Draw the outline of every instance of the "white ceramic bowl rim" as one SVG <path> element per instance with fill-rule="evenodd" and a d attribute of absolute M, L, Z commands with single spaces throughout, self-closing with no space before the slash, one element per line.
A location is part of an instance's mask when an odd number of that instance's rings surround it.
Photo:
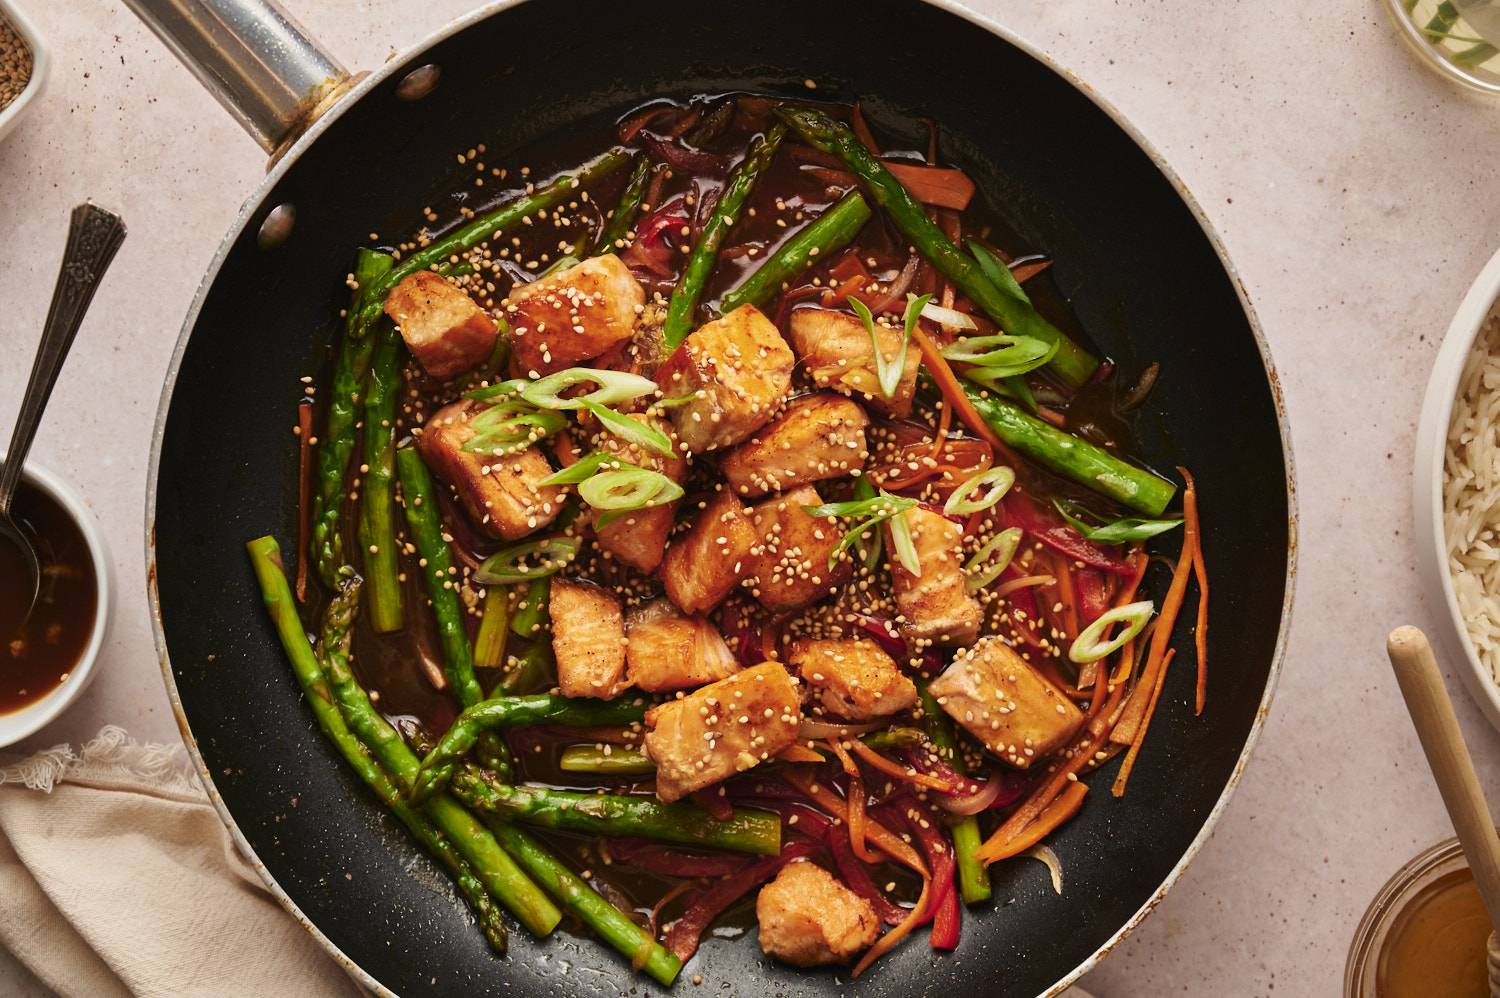
<path fill-rule="evenodd" d="M 96 611 L 89 640 L 78 661 L 63 684 L 38 700 L 16 711 L 0 715 L 0 747 L 8 746 L 35 733 L 57 717 L 78 698 L 92 679 L 97 659 L 107 633 L 112 599 L 110 560 L 104 540 L 88 508 L 78 494 L 56 474 L 33 462 L 28 462 L 23 471 L 24 481 L 42 490 L 57 502 L 77 525 L 90 552 L 97 584 Z"/>
<path fill-rule="evenodd" d="M 24 112 L 27 106 L 39 96 L 45 85 L 50 65 L 50 55 L 44 41 L 34 26 L 10 0 L 0 0 L 0 16 L 9 21 L 31 50 L 33 61 L 31 75 L 25 88 L 11 103 L 0 110 L 0 136 L 4 135 Z"/>
<path fill-rule="evenodd" d="M 1414 512 L 1419 542 L 1418 553 L 1424 591 L 1441 594 L 1449 626 L 1442 631 L 1441 642 L 1450 656 L 1461 654 L 1468 667 L 1459 671 L 1472 696 L 1491 723 L 1500 731 L 1500 687 L 1480 660 L 1464 620 L 1449 571 L 1444 516 L 1444 459 L 1447 435 L 1462 372 L 1478 334 L 1500 295 L 1500 251 L 1483 267 L 1460 304 L 1448 328 L 1431 373 L 1424 398 L 1418 430 L 1414 476 Z"/>

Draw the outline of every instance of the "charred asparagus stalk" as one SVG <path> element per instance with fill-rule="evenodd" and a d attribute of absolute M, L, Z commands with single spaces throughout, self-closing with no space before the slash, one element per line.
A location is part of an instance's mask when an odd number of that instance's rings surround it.
<path fill-rule="evenodd" d="M 643 154 L 638 158 L 617 204 L 603 225 L 590 255 L 595 256 L 616 252 L 625 247 L 626 238 L 639 212 L 652 169 L 650 158 Z"/>
<path fill-rule="evenodd" d="M 371 626 L 378 634 L 401 630 L 404 620 L 397 543 L 393 511 L 396 407 L 401 385 L 401 340 L 391 321 L 378 321 L 373 337 L 375 344 L 364 401 L 364 466 L 368 469 L 362 476 L 359 529 Z"/>
<path fill-rule="evenodd" d="M 457 589 L 458 582 L 449 545 L 445 539 L 433 481 L 419 453 L 413 447 L 402 447 L 396 453 L 408 526 L 422 566 L 422 573 L 438 628 L 448 681 L 460 703 L 466 707 L 480 702 L 484 696 L 474 672 L 472 651 L 464 625 L 464 610 Z M 509 751 L 498 737 L 488 735 L 480 740 L 478 747 L 481 763 L 508 777 L 511 770 Z"/>
<path fill-rule="evenodd" d="M 664 341 L 668 349 L 676 349 L 694 325 L 694 312 L 716 263 L 719 251 L 728 232 L 736 224 L 757 181 L 769 166 L 785 134 L 785 126 L 777 124 L 766 134 L 755 139 L 744 159 L 731 175 L 697 244 L 671 297 L 663 329 Z"/>
<path fill-rule="evenodd" d="M 1032 337 L 1060 345 L 1049 365 L 1064 382 L 1075 387 L 1084 383 L 1098 366 L 1098 361 L 1044 318 L 1029 303 L 1005 293 L 988 280 L 976 262 L 952 244 L 897 178 L 861 143 L 850 127 L 814 109 L 779 106 L 775 111 L 809 144 L 840 159 L 911 243 L 921 253 L 1008 334 Z"/>
<path fill-rule="evenodd" d="M 1175 485 L 1147 470 L 1128 463 L 1093 445 L 1025 412 L 1016 405 L 993 396 L 969 382 L 963 382 L 966 394 L 980 416 L 1006 444 L 1057 473 L 1149 516 L 1160 516 L 1177 491 Z"/>
<path fill-rule="evenodd" d="M 496 951 L 505 952 L 507 931 L 494 900 L 509 907 L 538 935 L 548 934 L 560 916 L 548 901 L 540 907 L 525 888 L 532 887 L 480 826 L 449 797 L 420 809 L 407 805 L 396 783 L 380 766 L 403 762 L 398 757 L 382 757 L 379 763 L 347 721 L 331 689 L 330 680 L 308 642 L 280 561 L 279 546 L 269 535 L 249 542 L 247 548 L 268 610 L 289 659 L 321 729 L 355 771 L 430 853 L 452 872 L 461 892 L 472 906 L 484 934 Z M 341 591 L 329 608 L 322 637 L 325 654 L 345 665 L 349 631 L 358 602 L 358 588 L 352 585 Z M 375 714 L 366 697 L 363 703 L 369 714 Z M 413 773 L 417 761 L 408 753 Z"/>
<path fill-rule="evenodd" d="M 371 250 L 359 249 L 353 274 L 356 287 L 347 315 L 330 391 L 326 427 L 320 439 L 317 455 L 317 486 L 312 517 L 312 557 L 320 580 L 330 589 L 337 586 L 339 570 L 345 563 L 339 520 L 344 500 L 347 469 L 356 444 L 355 432 L 361 389 L 374 347 L 374 339 L 360 334 L 357 315 L 365 294 L 395 263 L 391 256 Z"/>
<path fill-rule="evenodd" d="M 792 280 L 818 262 L 826 259 L 852 241 L 871 216 L 871 208 L 858 191 L 850 191 L 815 220 L 789 239 L 754 272 L 723 298 L 719 307 L 721 312 L 726 314 L 745 304 L 759 307 L 788 288 Z"/>
<path fill-rule="evenodd" d="M 682 802 L 663 804 L 653 797 L 571 792 L 526 785 L 515 786 L 488 780 L 475 766 L 465 764 L 453 778 L 452 793 L 474 810 L 528 824 L 595 835 L 633 836 L 697 847 L 724 849 L 759 855 L 777 855 L 780 849 L 781 827 L 779 815 L 738 807 L 731 818 L 721 822 L 699 806 Z"/>
<path fill-rule="evenodd" d="M 547 724 L 588 727 L 621 725 L 642 721 L 647 706 L 644 700 L 634 698 L 609 701 L 569 698 L 547 694 L 509 696 L 480 702 L 465 708 L 423 762 L 412 792 L 413 802 L 421 802 L 446 786 L 458 764 L 484 733 L 500 728 Z"/>

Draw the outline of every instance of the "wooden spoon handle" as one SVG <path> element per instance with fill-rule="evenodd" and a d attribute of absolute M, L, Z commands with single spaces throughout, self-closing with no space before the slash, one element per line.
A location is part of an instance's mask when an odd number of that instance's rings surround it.
<path fill-rule="evenodd" d="M 1407 625 L 1390 633 L 1387 652 L 1429 764 L 1494 926 L 1500 926 L 1500 838 L 1485 802 L 1473 764 L 1428 640 L 1421 630 Z"/>

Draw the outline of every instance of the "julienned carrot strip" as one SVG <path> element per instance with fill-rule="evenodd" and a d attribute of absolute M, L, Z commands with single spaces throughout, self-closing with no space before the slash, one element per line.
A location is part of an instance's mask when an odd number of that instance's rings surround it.
<path fill-rule="evenodd" d="M 994 861 L 991 856 L 1000 852 L 1009 841 L 1034 820 L 1076 778 L 1076 774 L 1088 763 L 1105 739 L 1115 719 L 1115 709 L 1123 699 L 1124 686 L 1112 686 L 1104 706 L 1098 714 L 1086 720 L 1083 730 L 1073 742 L 1057 769 L 1039 786 L 975 852 L 974 857 L 987 864 Z"/>
<path fill-rule="evenodd" d="M 896 945 L 907 935 L 926 920 L 931 903 L 932 883 L 930 875 L 924 874 L 922 890 L 917 901 L 910 914 L 903 922 L 883 935 L 866 951 L 852 971 L 852 976 L 856 978 L 877 959 Z"/>
<path fill-rule="evenodd" d="M 1175 567 L 1173 578 L 1158 615 L 1149 651 L 1142 669 L 1140 681 L 1129 706 L 1112 735 L 1113 739 L 1122 744 L 1134 740 L 1148 706 L 1149 697 L 1141 694 L 1142 687 L 1149 690 L 1159 683 L 1158 673 L 1164 668 L 1166 651 L 1182 606 L 1193 559 L 1193 551 L 1198 541 L 1196 518 L 1188 521 L 1185 517 L 1183 546 Z M 1188 476 L 1184 490 L 1184 509 L 1190 501 L 1196 503 L 1193 481 Z"/>
<path fill-rule="evenodd" d="M 977 436 L 989 444 L 1013 466 L 1018 466 L 1017 457 L 980 416 L 969 401 L 966 393 L 946 360 L 932 341 L 919 327 L 913 329 L 912 335 L 923 355 L 924 360 L 947 403 L 952 406 L 960 419 Z"/>
<path fill-rule="evenodd" d="M 825 761 L 821 754 L 803 744 L 793 743 L 776 754 L 775 758 L 784 763 L 804 763 L 819 764 Z"/>
<path fill-rule="evenodd" d="M 1071 782 L 1061 793 L 1040 812 L 1036 819 L 1023 829 L 999 850 L 992 862 L 1012 857 L 1026 851 L 1037 844 L 1077 813 L 1088 790 L 1088 785 L 1081 782 Z"/>
<path fill-rule="evenodd" d="M 847 748 L 874 769 L 896 779 L 932 789 L 942 793 L 955 794 L 964 792 L 962 787 L 952 785 L 939 778 L 893 761 L 882 755 L 858 738 L 847 740 Z"/>
<path fill-rule="evenodd" d="M 1149 565 L 1149 558 L 1144 551 L 1138 550 L 1129 554 L 1128 559 L 1134 570 L 1129 580 L 1118 589 L 1110 604 L 1112 609 L 1134 602 L 1146 569 Z M 1117 685 L 1127 679 L 1132 672 L 1137 638 L 1128 642 L 1122 647 L 1115 671 L 1109 682 Z M 1107 661 L 1086 664 L 1081 671 L 1079 685 L 1084 688 L 1094 685 L 1099 674 L 1109 675 Z"/>
<path fill-rule="evenodd" d="M 877 143 L 863 115 L 860 103 L 856 102 L 853 106 L 851 113 L 851 127 L 855 134 L 871 153 L 878 157 L 881 153 Z"/>
<path fill-rule="evenodd" d="M 1159 699 L 1167 669 L 1175 655 L 1175 649 L 1169 649 L 1165 656 L 1162 667 L 1158 672 L 1154 684 L 1151 688 L 1149 704 L 1112 787 L 1112 795 L 1118 798 L 1123 795 Z M 1146 680 L 1143 675 L 1142 685 Z"/>
<path fill-rule="evenodd" d="M 945 470 L 956 472 L 962 470 L 953 465 L 941 462 L 942 453 L 947 441 L 947 435 L 951 424 L 952 406 L 944 401 L 939 407 L 939 424 L 932 438 L 927 454 L 920 458 L 918 462 L 926 462 L 925 466 L 902 478 L 888 479 L 884 482 L 884 486 L 889 489 L 905 488 L 919 483 Z"/>
<path fill-rule="evenodd" d="M 849 785 L 846 802 L 847 812 L 847 827 L 853 852 L 859 859 L 871 864 L 881 862 L 881 856 L 869 849 L 866 839 L 865 795 L 863 781 L 858 767 L 837 739 L 826 739 L 825 743 L 841 764 L 849 780 Z"/>
<path fill-rule="evenodd" d="M 921 858 L 909 844 L 876 820 L 870 818 L 866 823 L 866 837 L 891 857 L 924 877 L 931 876 Z M 814 782 L 811 776 L 797 767 L 788 767 L 782 777 L 789 783 L 834 818 L 847 822 L 848 818 L 845 802 L 829 789 Z"/>
<path fill-rule="evenodd" d="M 1012 267 L 1012 273 L 1018 283 L 1022 283 L 1042 272 L 1049 268 L 1053 262 L 1051 258 L 1029 262 Z"/>
<path fill-rule="evenodd" d="M 1192 555 L 1194 576 L 1199 589 L 1195 634 L 1195 641 L 1197 660 L 1197 676 L 1195 696 L 1195 715 L 1201 715 L 1206 703 L 1209 583 L 1202 551 L 1202 533 L 1198 514 L 1195 484 L 1190 473 L 1184 468 L 1179 468 L 1187 484 L 1184 495 L 1184 520 L 1191 520 L 1194 539 Z"/>
<path fill-rule="evenodd" d="M 1077 596 L 1074 588 L 1070 565 L 1065 557 L 1053 552 L 1052 557 L 1058 589 L 1057 600 L 1060 605 L 1059 616 L 1066 641 L 1071 642 L 1078 636 Z"/>
<path fill-rule="evenodd" d="M 311 502 L 311 439 L 314 427 L 312 404 L 298 404 L 298 432 L 299 440 L 298 483 L 299 505 L 298 552 L 295 582 L 295 591 L 298 602 L 306 602 L 307 567 L 310 560 Z"/>

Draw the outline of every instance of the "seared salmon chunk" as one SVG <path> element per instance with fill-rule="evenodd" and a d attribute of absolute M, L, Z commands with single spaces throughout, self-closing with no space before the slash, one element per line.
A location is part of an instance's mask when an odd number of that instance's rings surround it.
<path fill-rule="evenodd" d="M 778 612 L 800 609 L 827 597 L 849 578 L 852 570 L 847 559 L 837 561 L 830 570 L 829 561 L 841 536 L 836 521 L 810 515 L 803 507 L 820 505 L 823 501 L 812 485 L 802 487 L 763 501 L 752 508 L 750 518 L 758 537 L 751 554 L 746 581 L 757 600 L 768 609 Z"/>
<path fill-rule="evenodd" d="M 730 594 L 749 570 L 752 549 L 757 545 L 758 535 L 743 504 L 726 488 L 714 494 L 703 510 L 695 516 L 689 529 L 673 539 L 662 563 L 661 576 L 667 595 L 684 613 L 697 614 L 712 610 Z"/>
<path fill-rule="evenodd" d="M 720 468 L 737 495 L 756 497 L 821 480 L 847 477 L 860 472 L 868 456 L 865 432 L 869 419 L 858 404 L 830 392 L 802 396 L 789 404 L 780 415 L 730 451 L 720 462 Z"/>
<path fill-rule="evenodd" d="M 765 662 L 727 677 L 682 698 L 665 702 L 647 712 L 644 751 L 657 765 L 656 793 L 661 800 L 671 802 L 752 768 L 793 744 L 802 717 L 794 681 L 778 662 Z"/>
<path fill-rule="evenodd" d="M 476 435 L 468 422 L 484 408 L 471 400 L 461 400 L 445 406 L 430 417 L 417 438 L 417 448 L 435 475 L 453 487 L 473 522 L 490 535 L 505 540 L 516 540 L 550 524 L 563 509 L 562 489 L 538 484 L 554 472 L 546 456 L 535 446 L 511 455 L 490 456 L 464 451 L 463 445 Z"/>
<path fill-rule="evenodd" d="M 686 616 L 666 597 L 659 597 L 628 611 L 625 620 L 627 643 L 627 667 L 630 684 L 648 693 L 694 688 L 725 678 L 739 670 L 738 662 L 714 624 L 705 618 Z"/>
<path fill-rule="evenodd" d="M 419 270 L 404 278 L 391 290 L 384 304 L 384 311 L 394 322 L 409 350 L 431 377 L 446 380 L 477 367 L 491 356 L 498 333 L 496 321 L 462 290 L 432 271 Z"/>
<path fill-rule="evenodd" d="M 915 577 L 897 560 L 892 557 L 891 565 L 901 632 L 910 640 L 927 640 L 935 643 L 968 644 L 977 638 L 982 616 L 980 604 L 968 593 L 962 566 L 962 526 L 940 514 L 918 507 L 903 512 L 917 553 L 921 574 Z M 894 550 L 888 539 L 887 551 Z"/>
<path fill-rule="evenodd" d="M 671 411 L 679 439 L 695 454 L 736 444 L 768 422 L 776 413 L 789 387 L 795 358 L 774 324 L 752 306 L 746 305 L 723 317 L 703 325 L 684 340 L 677 355 L 658 372 L 658 381 L 667 397 L 693 397 Z"/>
<path fill-rule="evenodd" d="M 860 318 L 848 313 L 819 308 L 798 308 L 792 312 L 789 323 L 791 344 L 799 361 L 817 386 L 850 395 L 876 410 L 897 418 L 906 418 L 911 412 L 921 355 L 915 345 L 909 345 L 896 391 L 889 399 L 880 391 L 871 336 Z M 877 322 L 875 328 L 882 356 L 889 363 L 894 363 L 900 352 L 903 330 Z"/>
<path fill-rule="evenodd" d="M 873 640 L 861 639 L 799 639 L 792 644 L 788 660 L 799 676 L 810 688 L 813 699 L 828 713 L 849 721 L 876 720 L 909 709 L 917 701 L 917 691 L 912 681 L 901 673 L 895 661 Z"/>
<path fill-rule="evenodd" d="M 992 636 L 959 653 L 945 671 L 928 687 L 940 707 L 995 755 L 1016 768 L 1027 769 L 1035 761 L 1064 747 L 1083 723 L 1084 715 L 1066 695 L 1051 686 L 1038 671 L 998 637 Z"/>
<path fill-rule="evenodd" d="M 510 338 L 519 372 L 528 377 L 544 376 L 600 356 L 633 335 L 636 319 L 644 304 L 644 290 L 617 256 L 608 254 L 592 258 L 542 279 L 513 288 L 503 305 L 510 328 Z"/>
<path fill-rule="evenodd" d="M 847 963 L 874 943 L 880 932 L 880 922 L 870 902 L 859 896 L 821 867 L 809 861 L 797 861 L 784 866 L 773 881 L 759 891 L 756 908 L 760 946 L 765 954 L 801 967 Z"/>
<path fill-rule="evenodd" d="M 612 592 L 591 583 L 573 581 L 555 575 L 550 582 L 549 610 L 552 624 L 552 641 L 559 689 L 564 696 L 611 699 L 625 688 L 626 650 L 624 624 L 620 601 Z"/>

